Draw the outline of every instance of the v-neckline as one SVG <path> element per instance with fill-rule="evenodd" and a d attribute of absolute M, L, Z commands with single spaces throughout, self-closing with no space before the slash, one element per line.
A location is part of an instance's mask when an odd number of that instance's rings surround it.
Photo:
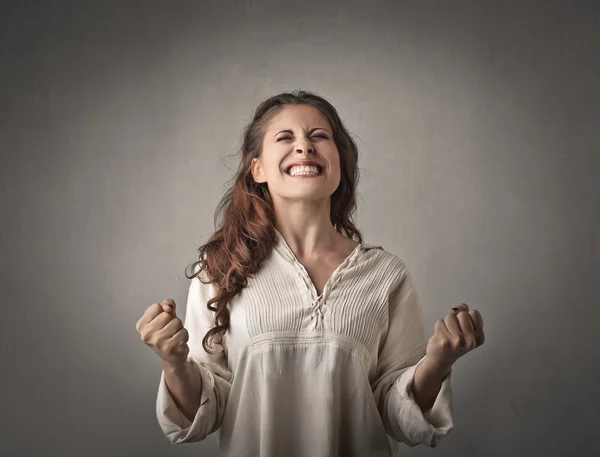
<path fill-rule="evenodd" d="M 305 267 L 298 259 L 290 247 L 281 233 L 276 228 L 275 231 L 279 243 L 278 244 L 291 262 L 294 264 L 302 275 L 307 284 L 309 284 L 314 300 L 324 300 L 331 290 L 333 284 L 332 283 L 343 270 L 348 266 L 350 262 L 354 260 L 363 247 L 364 243 L 359 242 L 354 248 L 336 268 L 329 277 L 324 285 L 322 292 L 319 295 L 313 281 Z"/>

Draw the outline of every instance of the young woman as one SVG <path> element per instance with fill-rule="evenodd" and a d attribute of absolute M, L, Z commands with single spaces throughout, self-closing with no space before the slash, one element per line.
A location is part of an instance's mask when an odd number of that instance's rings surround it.
<path fill-rule="evenodd" d="M 193 265 L 184 325 L 177 315 L 173 299 L 150 305 L 136 326 L 144 341 L 161 357 L 163 369 L 158 389 L 156 416 L 165 435 L 172 444 L 201 441 L 216 431 L 222 455 L 236 457 L 355 457 L 395 455 L 402 443 L 411 446 L 422 444 L 433 447 L 453 429 L 451 367 L 458 358 L 484 342 L 481 315 L 464 304 L 452 309 L 445 318 L 436 322 L 433 337 L 426 339 L 418 296 L 411 276 L 403 260 L 379 246 L 366 243 L 352 221 L 358 177 L 357 147 L 331 103 L 314 94 L 302 91 L 277 95 L 260 104 L 244 134 L 241 163 L 235 181 L 217 208 L 224 213 L 220 227 L 199 250 L 199 258 Z"/>

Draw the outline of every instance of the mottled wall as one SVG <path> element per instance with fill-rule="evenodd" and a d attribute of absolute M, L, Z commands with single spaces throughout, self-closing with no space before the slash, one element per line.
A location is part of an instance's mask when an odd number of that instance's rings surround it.
<path fill-rule="evenodd" d="M 453 376 L 456 427 L 436 449 L 407 447 L 407 455 L 481 456 L 588 456 L 598 451 L 598 369 L 600 170 L 600 9 L 595 1 L 411 1 L 329 2 L 229 1 L 11 2 L 0 6 L 0 123 L 2 240 L 2 394 L 0 455 L 18 457 L 217 455 L 215 440 L 173 448 L 161 433 L 154 412 L 160 361 L 141 341 L 134 324 L 150 303 L 171 297 L 183 305 L 189 283 L 183 272 L 213 229 L 213 212 L 236 163 L 241 131 L 259 101 L 280 91 L 305 88 L 330 99 L 359 142 L 361 174 L 358 222 L 367 242 L 380 244 L 406 261 L 418 284 L 428 330 L 452 306 L 463 301 L 480 310 L 485 320 L 486 344 L 457 362 Z"/>

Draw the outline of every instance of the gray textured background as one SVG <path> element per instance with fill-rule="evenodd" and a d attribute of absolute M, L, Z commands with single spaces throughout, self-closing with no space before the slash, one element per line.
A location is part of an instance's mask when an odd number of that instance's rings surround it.
<path fill-rule="evenodd" d="M 260 100 L 282 91 L 303 88 L 325 96 L 335 105 L 359 143 L 361 175 L 358 222 L 367 242 L 380 244 L 404 259 L 417 281 L 428 329 L 454 305 L 463 301 L 480 310 L 485 322 L 487 344 L 456 362 L 453 378 L 456 427 L 437 448 L 407 448 L 406 455 L 469 456 L 588 456 L 600 451 L 597 439 L 600 369 L 598 364 L 600 173 L 600 28 L 599 1 L 515 1 L 293 2 L 42 1 L 3 3 L 0 12 L 0 120 L 2 241 L 2 412 L 0 420 L 0 455 L 10 457 L 183 456 L 216 455 L 215 440 L 172 448 L 159 429 L 154 410 L 161 363 L 135 332 L 135 323 L 150 303 L 172 297 L 183 307 L 189 283 L 183 272 L 213 229 L 213 212 L 234 167 L 242 129 Z"/>

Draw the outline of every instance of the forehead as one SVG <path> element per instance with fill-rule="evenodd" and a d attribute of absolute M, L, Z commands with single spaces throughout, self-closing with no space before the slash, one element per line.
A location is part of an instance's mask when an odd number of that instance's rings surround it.
<path fill-rule="evenodd" d="M 280 112 L 275 115 L 267 127 L 267 131 L 272 131 L 277 129 L 298 128 L 302 128 L 307 129 L 317 127 L 331 128 L 330 124 L 320 110 L 310 105 L 287 105 L 282 108 Z"/>

